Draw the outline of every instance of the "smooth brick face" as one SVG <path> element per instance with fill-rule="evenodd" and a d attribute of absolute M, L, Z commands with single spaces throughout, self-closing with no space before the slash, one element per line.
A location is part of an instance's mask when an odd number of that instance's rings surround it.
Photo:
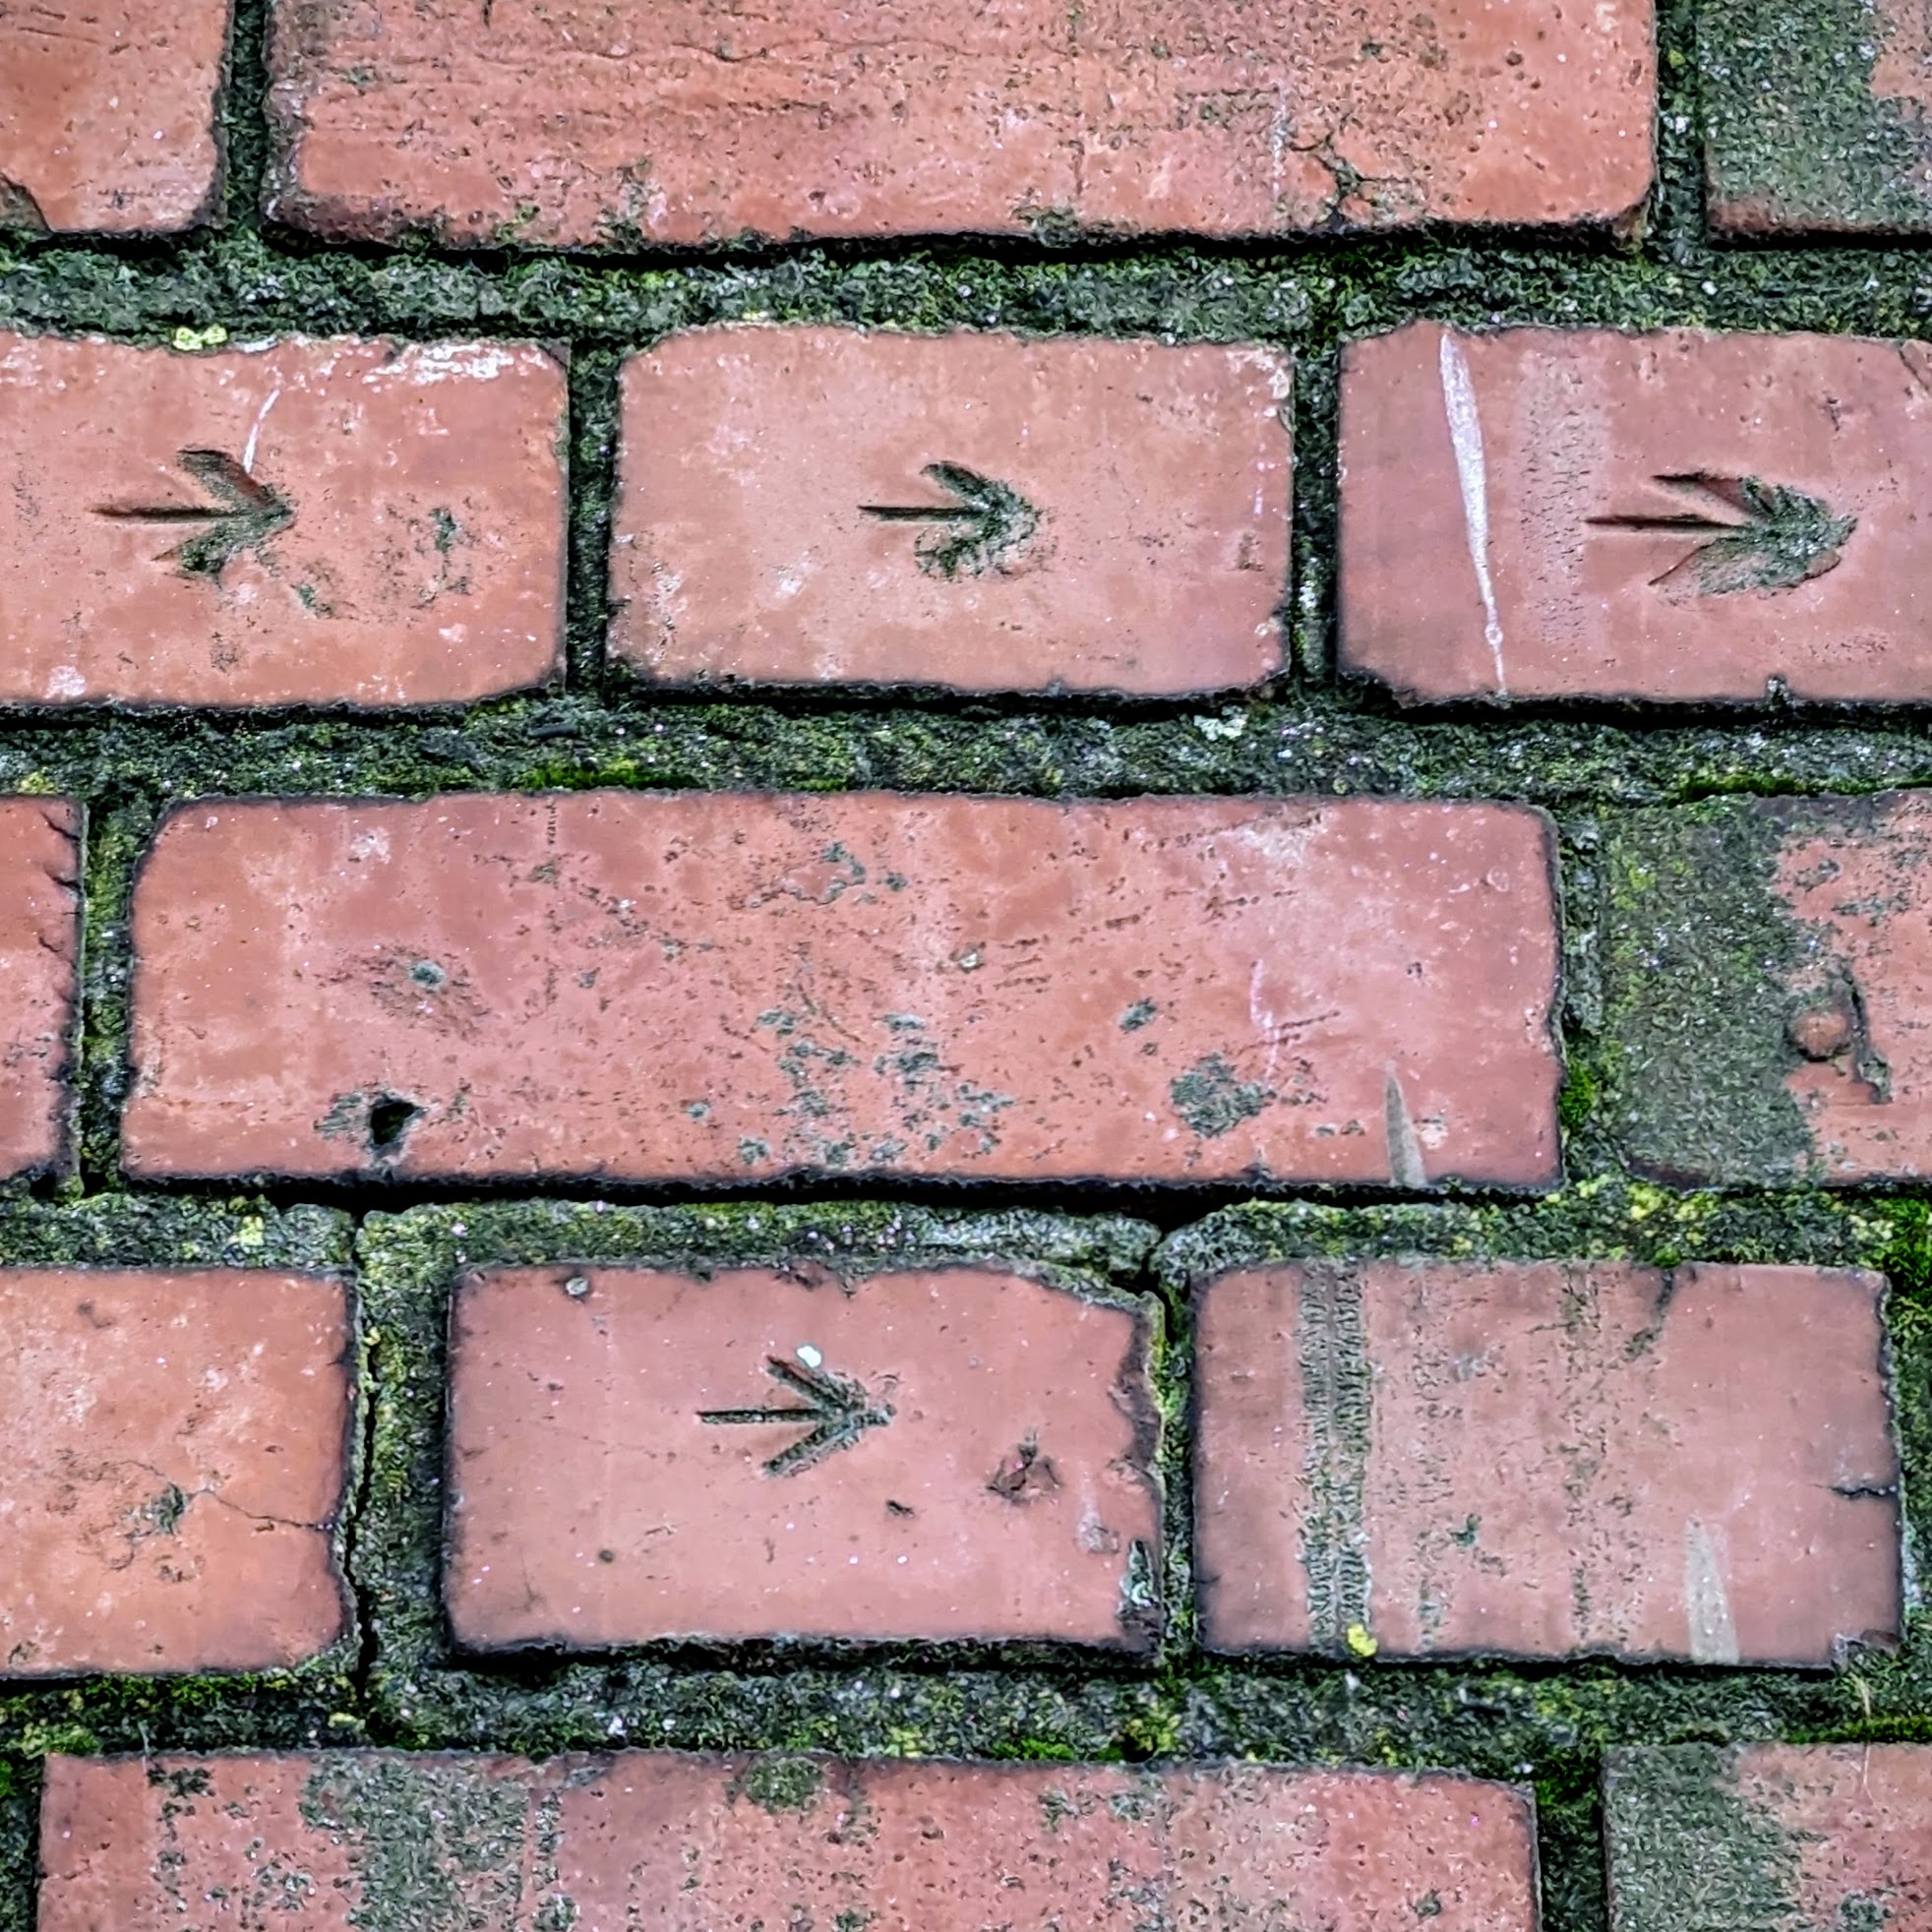
<path fill-rule="evenodd" d="M 1932 610 L 1921 587 L 1932 574 L 1932 349 L 1820 336 L 1523 330 L 1480 335 L 1421 324 L 1349 346 L 1343 387 L 1341 664 L 1414 698 L 1616 698 L 1658 702 L 1763 701 L 1781 692 L 1811 701 L 1925 702 L 1932 694 L 1923 637 Z"/>
<path fill-rule="evenodd" d="M 1187 230 L 1238 235 L 1419 222 L 1623 223 L 1649 193 L 1654 78 L 1652 6 L 1611 0 L 1587 10 L 1532 0 L 1504 9 L 1456 0 L 1429 10 L 1379 0 L 1343 12 L 1310 3 L 1258 11 L 1238 0 L 1103 0 L 1071 14 L 1058 0 L 936 0 L 919 9 L 895 0 L 723 17 L 705 0 L 640 0 L 473 13 L 278 0 L 271 51 L 281 152 L 269 203 L 275 215 L 334 236 L 387 237 L 425 228 L 447 241 L 600 247 L 761 236 L 1055 232 L 1068 222 L 1129 232 Z"/>
<path fill-rule="evenodd" d="M 969 691 L 1059 689 L 1177 694 L 1252 684 L 1281 668 L 1280 607 L 1288 585 L 1290 364 L 1269 350 L 966 334 L 927 337 L 819 329 L 724 329 L 684 334 L 627 365 L 623 385 L 623 448 L 612 572 L 615 652 L 656 680 L 935 685 Z M 964 510 L 956 521 L 877 515 L 876 510 Z M 972 472 L 950 488 L 932 466 Z"/>
<path fill-rule="evenodd" d="M 318 1654 L 347 1630 L 346 1593 L 333 1557 L 332 1527 L 344 1489 L 349 1410 L 347 1291 L 334 1278 L 268 1273 L 0 1269 L 0 1676 L 55 1676 L 105 1671 L 144 1673 L 276 1668 Z"/>
<path fill-rule="evenodd" d="M 70 1164 L 70 1096 L 67 1084 L 78 1018 L 82 909 L 80 892 L 82 815 L 78 805 L 36 796 L 0 800 L 0 1177 L 63 1171 Z"/>
<path fill-rule="evenodd" d="M 1049 1639 L 1142 1648 L 1157 1638 L 1161 1496 L 1151 1468 L 1158 1441 L 1145 1314 L 987 1268 L 877 1275 L 845 1285 L 817 1271 L 730 1270 L 701 1277 L 661 1270 L 542 1268 L 478 1272 L 458 1288 L 452 1350 L 451 1533 L 445 1592 L 459 1642 L 484 1649 L 533 1644 L 605 1647 L 665 1638 Z"/>
<path fill-rule="evenodd" d="M 1710 0 L 1696 16 L 1699 80 L 1705 129 L 1709 214 L 1714 228 L 1733 236 L 1926 233 L 1932 224 L 1932 24 L 1916 0 L 1874 0 L 1855 8 L 1801 15 L 1778 0 Z"/>
<path fill-rule="evenodd" d="M 1206 1286 L 1199 1327 L 1196 1550 L 1206 1640 L 1219 1650 L 1349 1650 L 1370 1637 L 1386 1658 L 1474 1654 L 1824 1665 L 1843 1639 L 1891 1640 L 1901 1624 L 1900 1515 L 1876 1276 L 1782 1268 L 1684 1267 L 1666 1274 L 1616 1264 L 1389 1263 L 1284 1266 L 1228 1273 Z"/>
<path fill-rule="evenodd" d="M 1646 813 L 1621 831 L 1613 847 L 1612 1038 L 1621 1078 L 1608 1122 L 1636 1167 L 1674 1180 L 1755 1183 L 1795 1179 L 1832 1184 L 1917 1178 L 1932 1172 L 1932 1044 L 1924 1019 L 1932 990 L 1932 798 L 1918 792 L 1854 799 L 1739 801 L 1684 821 Z"/>
<path fill-rule="evenodd" d="M 1433 1932 L 1535 1932 L 1532 1807 L 1515 1788 L 1452 1777 L 1218 1767 L 1158 1772 L 1097 1767 L 694 1757 L 641 1752 L 547 1761 L 341 1752 L 308 1757 L 49 1759 L 42 1807 L 38 1932 L 172 1932 L 209 1898 L 289 1932 L 340 1932 L 379 1924 L 503 1932 L 556 1925 L 692 1932 L 862 1920 L 875 1932 L 1130 1931 L 1149 1925 L 1320 1925 L 1328 1932 L 1403 1932 L 1424 1917 Z"/>
<path fill-rule="evenodd" d="M 226 0 L 0 0 L 0 230 L 64 233 L 150 234 L 182 230 L 209 218 L 218 205 L 221 161 L 213 124 L 229 26 Z"/>
<path fill-rule="evenodd" d="M 43 706 L 94 701 L 203 705 L 332 704 L 377 706 L 456 701 L 540 684 L 559 668 L 562 644 L 565 377 L 555 360 L 530 345 L 287 339 L 260 349 L 200 355 L 97 341 L 0 335 L 0 612 L 5 612 L 0 702 Z M 202 522 L 151 514 L 207 507 Z"/>
<path fill-rule="evenodd" d="M 1883 1927 L 1885 1932 L 1932 1932 L 1932 1877 L 1924 1850 L 1932 1831 L 1932 1748 L 1869 1743 L 1835 1746 L 1757 1745 L 1727 1750 L 1707 1746 L 1618 1750 L 1609 1754 L 1604 1783 L 1611 1932 L 1682 1932 L 1685 1900 L 1723 1902 L 1740 1926 Z"/>
<path fill-rule="evenodd" d="M 1264 1176 L 1419 1187 L 1457 1177 L 1524 1186 L 1551 1179 L 1557 1163 L 1550 1004 L 1556 968 L 1547 824 L 1534 812 L 1481 806 L 1188 800 L 1077 805 L 939 797 L 602 793 L 548 797 L 452 796 L 417 804 L 215 802 L 178 811 L 146 860 L 135 903 L 134 1079 L 123 1157 L 141 1175 L 553 1177 L 729 1182 L 815 1172 L 1045 1180 L 1091 1177 L 1183 1181 Z"/>

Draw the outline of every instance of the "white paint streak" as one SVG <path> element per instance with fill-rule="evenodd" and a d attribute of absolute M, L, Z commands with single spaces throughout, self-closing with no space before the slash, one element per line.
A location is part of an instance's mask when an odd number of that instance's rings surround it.
<path fill-rule="evenodd" d="M 1466 521 L 1467 540 L 1485 615 L 1484 637 L 1491 656 L 1497 696 L 1508 695 L 1503 661 L 1503 636 L 1489 565 L 1489 537 L 1485 464 L 1479 417 L 1467 358 L 1452 332 L 1445 329 L 1439 340 L 1439 366 L 1446 417 L 1455 456 Z"/>
<path fill-rule="evenodd" d="M 1391 1184 L 1405 1188 L 1425 1188 L 1429 1183 L 1421 1147 L 1394 1064 L 1385 1067 L 1385 1113 Z"/>
<path fill-rule="evenodd" d="M 245 445 L 241 459 L 242 470 L 253 474 L 260 435 L 270 413 L 282 392 L 281 386 L 278 382 L 271 391 L 253 424 Z"/>
<path fill-rule="evenodd" d="M 532 352 L 511 349 L 492 342 L 436 342 L 411 345 L 388 364 L 368 371 L 363 381 L 377 388 L 397 380 L 423 387 L 451 380 L 490 381 L 525 361 Z"/>
<path fill-rule="evenodd" d="M 1702 1523 L 1692 1518 L 1685 1524 L 1684 1540 L 1685 1594 L 1689 1648 L 1693 1662 L 1735 1664 L 1741 1658 L 1721 1558 L 1710 1535 Z"/>

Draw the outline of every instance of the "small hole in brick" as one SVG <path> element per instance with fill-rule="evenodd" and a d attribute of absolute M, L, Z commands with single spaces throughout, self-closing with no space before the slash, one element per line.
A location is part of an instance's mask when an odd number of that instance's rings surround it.
<path fill-rule="evenodd" d="M 378 1156 L 392 1156 L 398 1152 L 409 1129 L 420 1117 L 422 1110 L 414 1103 L 393 1095 L 378 1096 L 370 1106 L 368 1116 L 368 1131 L 371 1151 Z"/>

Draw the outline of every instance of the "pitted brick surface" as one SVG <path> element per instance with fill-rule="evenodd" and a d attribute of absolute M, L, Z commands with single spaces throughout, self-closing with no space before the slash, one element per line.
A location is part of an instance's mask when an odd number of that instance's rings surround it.
<path fill-rule="evenodd" d="M 410 1925 L 417 1932 L 532 1932 L 532 1928 L 649 1926 L 671 1932 L 862 1922 L 879 1932 L 1050 1932 L 1073 1926 L 1111 1932 L 1160 1925 L 1315 1923 L 1337 1932 L 1406 1932 L 1423 1918 L 1433 1932 L 1534 1932 L 1537 1917 L 1531 1804 L 1512 1787 L 1451 1777 L 1279 1770 L 1251 1765 L 1168 1769 L 692 1757 L 646 1752 L 548 1760 L 339 1752 L 306 1756 L 49 1760 L 41 1819 L 39 1932 L 172 1932 L 211 1898 L 291 1932 Z"/>
<path fill-rule="evenodd" d="M 936 337 L 816 329 L 729 329 L 683 333 L 627 366 L 612 578 L 615 652 L 657 682 L 930 685 L 964 691 L 1086 691 L 1171 695 L 1251 685 L 1281 668 L 1281 608 L 1288 590 L 1291 364 L 1272 350 L 959 333 Z"/>
<path fill-rule="evenodd" d="M 332 1550 L 332 1526 L 344 1494 L 350 1411 L 348 1292 L 337 1279 L 262 1272 L 42 1268 L 0 1270 L 0 1678 L 66 1677 L 107 1671 L 143 1674 L 276 1668 L 316 1656 L 348 1630 L 347 1593 Z"/>
<path fill-rule="evenodd" d="M 0 232 L 125 235 L 173 233 L 213 216 L 219 204 L 221 153 L 215 123 L 229 25 L 227 0 L 0 0 Z"/>
<path fill-rule="evenodd" d="M 1545 0 L 1451 0 L 1427 10 L 1381 0 L 1341 12 L 1308 1 L 1261 10 L 1237 1 L 1111 0 L 1070 9 L 1056 0 L 934 0 L 922 8 L 891 0 L 723 13 L 703 0 L 493 6 L 487 16 L 279 0 L 272 38 L 272 106 L 282 150 L 269 205 L 279 217 L 335 237 L 392 237 L 422 229 L 450 243 L 609 247 L 801 235 L 870 237 L 928 232 L 1055 233 L 1070 223 L 1120 232 L 1253 235 L 1438 220 L 1517 224 L 1627 222 L 1649 193 L 1655 59 L 1649 0 L 1606 0 L 1583 10 Z"/>
<path fill-rule="evenodd" d="M 1315 1262 L 1227 1273 L 1202 1289 L 1197 1360 L 1196 1546 L 1206 1639 L 1220 1650 L 1377 1650 L 1389 1657 L 1498 1655 L 1548 1660 L 1589 1653 L 1710 1663 L 1828 1665 L 1846 1640 L 1890 1645 L 1902 1630 L 1901 1514 L 1877 1277 L 1797 1269 L 1696 1266 L 1662 1272 L 1610 1263 Z"/>
<path fill-rule="evenodd" d="M 46 707 L 102 701 L 158 705 L 401 705 L 458 701 L 543 684 L 562 657 L 566 377 L 554 358 L 530 344 L 294 338 L 208 355 L 107 342 L 0 334 L 0 702 Z"/>
<path fill-rule="evenodd" d="M 208 802 L 175 813 L 144 862 L 134 911 L 133 1094 L 124 1119 L 126 1164 L 147 1177 L 246 1174 L 745 1181 L 791 1173 L 1182 1181 L 1268 1176 L 1425 1188 L 1455 1177 L 1533 1186 L 1555 1177 L 1557 1055 L 1549 1032 L 1556 967 L 1549 830 L 1539 815 L 1511 808 L 1402 803 L 1149 800 L 1078 805 L 952 797 L 596 794 L 443 797 L 420 804 Z"/>
<path fill-rule="evenodd" d="M 566 1268 L 482 1270 L 459 1285 L 453 1318 L 448 1600 L 459 1642 L 486 1649 L 554 1643 L 584 1649 L 674 1638 L 1042 1639 L 1143 1648 L 1158 1635 L 1161 1513 L 1147 1314 L 989 1268 L 880 1274 L 846 1282 L 821 1269 L 688 1271 Z"/>

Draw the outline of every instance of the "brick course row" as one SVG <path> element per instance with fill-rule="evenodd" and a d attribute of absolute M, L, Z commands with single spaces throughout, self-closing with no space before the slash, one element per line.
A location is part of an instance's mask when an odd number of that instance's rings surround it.
<path fill-rule="evenodd" d="M 1902 1625 L 1901 1511 L 1877 1277 L 1798 1268 L 1389 1262 L 1238 1269 L 1194 1284 L 1193 1556 L 1210 1649 L 1416 1659 L 1492 1656 L 1828 1666 L 1851 1644 L 1892 1647 Z M 592 1651 L 691 1641 L 1054 1642 L 1147 1652 L 1163 1637 L 1167 1565 L 1155 1303 L 991 1262 L 842 1277 L 801 1268 L 478 1267 L 452 1287 L 442 1593 L 458 1646 L 471 1652 Z M 0 1581 L 0 1677 L 266 1669 L 323 1654 L 351 1629 L 338 1547 L 353 1396 L 349 1292 L 339 1276 L 224 1271 L 44 1269 L 0 1272 L 0 1426 L 10 1565 Z"/>
<path fill-rule="evenodd" d="M 1169 696 L 1250 688 L 1281 672 L 1292 475 L 1288 358 L 1267 348 L 750 327 L 693 331 L 626 363 L 610 574 L 612 662 L 654 687 L 848 685 Z M 1932 366 L 1922 345 L 1819 337 L 1522 329 L 1475 335 L 1425 323 L 1349 345 L 1341 391 L 1339 666 L 1411 701 L 1921 702 L 1932 697 L 1919 638 L 1919 504 L 1932 477 Z M 534 344 L 289 339 L 218 354 L 7 335 L 0 343 L 0 582 L 12 628 L 0 704 L 389 705 L 448 704 L 557 683 L 564 661 L 567 381 L 560 363 Z"/>

